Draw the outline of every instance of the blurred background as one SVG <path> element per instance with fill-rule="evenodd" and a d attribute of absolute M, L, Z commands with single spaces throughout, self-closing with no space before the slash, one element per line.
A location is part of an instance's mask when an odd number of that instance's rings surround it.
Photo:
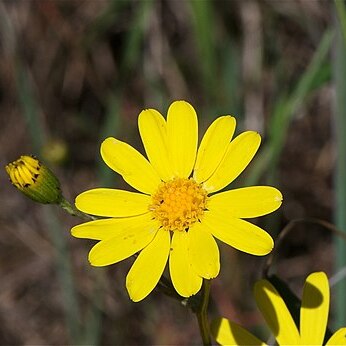
<path fill-rule="evenodd" d="M 137 128 L 137 116 L 143 108 L 157 108 L 164 116 L 172 100 L 183 99 L 193 104 L 199 117 L 200 135 L 217 116 L 231 114 L 237 118 L 237 131 L 254 130 L 262 135 L 262 146 L 247 170 L 230 187 L 259 184 L 271 184 L 283 191 L 284 203 L 277 213 L 253 221 L 267 230 L 275 238 L 291 220 L 300 219 L 278 247 L 273 268 L 299 294 L 306 276 L 313 270 L 324 270 L 333 278 L 331 328 L 346 324 L 345 244 L 322 224 L 304 221 L 311 217 L 334 223 L 341 229 L 346 229 L 346 145 L 344 135 L 346 128 L 346 57 L 345 50 L 346 16 L 344 1 L 299 0 L 271 1 L 146 0 L 0 1 L 0 158 L 2 167 L 24 154 L 34 154 L 49 166 L 60 179 L 65 197 L 72 202 L 77 194 L 93 187 L 114 187 L 128 189 L 127 185 L 102 162 L 99 152 L 100 142 L 109 135 L 129 143 L 143 152 Z M 72 238 L 69 231 L 72 226 L 81 222 L 54 206 L 39 205 L 27 199 L 12 187 L 5 170 L 0 170 L 0 344 L 200 344 L 197 322 L 191 311 L 157 291 L 140 303 L 131 302 L 125 290 L 125 276 L 133 261 L 128 260 L 106 268 L 93 268 L 88 264 L 87 253 L 94 242 Z M 240 323 L 265 338 L 266 334 L 252 295 L 252 285 L 259 278 L 266 259 L 247 255 L 221 244 L 221 273 L 213 283 L 211 317 L 220 314 Z"/>

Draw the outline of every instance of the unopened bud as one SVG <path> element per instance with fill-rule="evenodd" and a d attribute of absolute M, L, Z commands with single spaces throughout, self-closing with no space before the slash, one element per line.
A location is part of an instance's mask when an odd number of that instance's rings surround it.
<path fill-rule="evenodd" d="M 8 174 L 13 185 L 28 197 L 40 203 L 51 203 L 55 204 L 60 203 L 62 199 L 62 195 L 59 181 L 53 173 L 43 164 L 39 160 L 32 156 L 25 156 L 20 157 L 19 159 L 9 164 L 5 167 Z"/>

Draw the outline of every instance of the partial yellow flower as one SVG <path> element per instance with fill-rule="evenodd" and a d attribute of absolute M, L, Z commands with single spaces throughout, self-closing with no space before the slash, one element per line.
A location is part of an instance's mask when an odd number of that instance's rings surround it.
<path fill-rule="evenodd" d="M 220 268 L 219 253 L 216 238 L 242 251 L 256 255 L 265 255 L 273 249 L 273 241 L 270 235 L 260 228 L 244 220 L 273 212 L 281 205 L 282 195 L 277 189 L 267 186 L 248 187 L 217 193 L 237 178 L 253 158 L 260 144 L 260 135 L 252 131 L 244 132 L 232 140 L 236 123 L 235 118 L 228 116 L 219 117 L 210 125 L 198 148 L 198 124 L 196 112 L 188 102 L 178 101 L 172 103 L 168 110 L 167 120 L 156 110 L 148 109 L 141 112 L 138 119 L 139 130 L 148 159 L 128 144 L 114 138 L 108 138 L 101 144 L 101 154 L 104 162 L 140 193 L 101 188 L 87 191 L 76 197 L 76 207 L 87 213 L 108 218 L 82 224 L 74 227 L 71 234 L 76 237 L 100 240 L 89 252 L 89 262 L 95 266 L 104 266 L 118 262 L 140 252 L 127 276 L 126 287 L 132 300 L 138 301 L 146 297 L 156 286 L 168 261 L 171 279 L 176 290 L 182 297 L 188 297 L 199 292 L 203 278 L 210 279 L 217 277 Z"/>
<path fill-rule="evenodd" d="M 276 340 L 279 345 L 323 345 L 328 318 L 330 297 L 328 278 L 324 272 L 316 272 L 309 275 L 304 285 L 302 303 L 300 311 L 300 325 L 298 329 L 285 303 L 273 285 L 268 280 L 261 280 L 257 282 L 254 289 L 256 302 Z M 213 334 L 217 342 L 222 345 L 267 345 L 238 324 L 223 318 L 213 321 L 211 328 Z M 332 335 L 325 345 L 346 345 L 346 328 L 341 328 Z"/>

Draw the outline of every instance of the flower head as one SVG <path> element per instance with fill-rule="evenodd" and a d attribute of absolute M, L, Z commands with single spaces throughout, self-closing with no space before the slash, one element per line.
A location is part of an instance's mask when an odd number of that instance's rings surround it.
<path fill-rule="evenodd" d="M 300 311 L 300 324 L 299 331 L 284 301 L 272 284 L 266 280 L 261 280 L 257 282 L 254 289 L 256 302 L 279 345 L 323 345 L 327 324 L 329 309 L 329 286 L 326 274 L 322 272 L 316 272 L 309 275 L 305 283 L 303 293 L 302 303 Z M 238 324 L 223 318 L 213 322 L 211 328 L 216 341 L 222 345 L 267 345 Z M 346 328 L 341 328 L 332 335 L 325 345 L 346 345 Z"/>
<path fill-rule="evenodd" d="M 281 205 L 282 195 L 276 188 L 265 186 L 250 187 L 217 193 L 233 181 L 247 166 L 255 154 L 260 144 L 260 135 L 252 131 L 244 132 L 232 140 L 236 124 L 235 117 L 221 116 L 213 122 L 206 132 L 197 151 L 198 137 L 198 125 L 196 112 L 188 102 L 176 101 L 168 109 L 167 121 L 157 110 L 148 109 L 141 112 L 138 119 L 139 129 L 148 160 L 128 144 L 113 138 L 108 138 L 101 144 L 101 155 L 107 165 L 122 176 L 124 180 L 141 193 L 101 188 L 87 191 L 76 197 L 76 207 L 87 213 L 110 218 L 90 222 L 75 226 L 72 230 L 73 236 L 100 240 L 89 252 L 89 260 L 95 267 L 113 264 L 140 252 L 127 276 L 126 284 L 131 300 L 139 301 L 148 295 L 158 283 L 168 260 L 170 274 L 174 287 L 181 296 L 188 297 L 199 291 L 203 280 L 217 277 L 220 268 L 219 253 L 216 238 L 242 251 L 256 255 L 266 255 L 273 247 L 273 240 L 267 232 L 243 219 L 265 215 L 275 210 Z"/>
<path fill-rule="evenodd" d="M 59 181 L 53 173 L 35 157 L 24 155 L 15 161 L 8 164 L 5 168 L 13 185 L 28 197 L 40 203 L 60 203 L 62 196 Z"/>

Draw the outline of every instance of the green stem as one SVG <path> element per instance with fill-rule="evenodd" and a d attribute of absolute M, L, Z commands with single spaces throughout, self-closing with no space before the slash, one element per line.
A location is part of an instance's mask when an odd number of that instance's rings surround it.
<path fill-rule="evenodd" d="M 86 214 L 80 211 L 73 205 L 69 202 L 63 197 L 62 198 L 59 204 L 60 208 L 61 207 L 70 214 L 70 215 L 79 217 L 82 219 L 87 221 L 96 220 L 97 218 L 88 214 Z"/>
<path fill-rule="evenodd" d="M 60 224 L 59 220 L 50 208 L 44 208 L 45 221 L 47 224 L 47 230 L 55 251 L 56 268 L 61 289 L 61 290 L 65 312 L 66 326 L 69 333 L 70 340 L 70 344 L 80 344 L 80 314 L 77 294 L 74 279 L 71 261 L 67 242 L 65 236 L 61 234 L 62 225 Z"/>
<path fill-rule="evenodd" d="M 196 314 L 198 321 L 200 332 L 204 346 L 211 345 L 211 340 L 208 319 L 207 312 L 209 300 L 211 283 L 211 280 L 208 280 L 204 279 L 203 281 L 202 292 L 202 296 Z"/>
<path fill-rule="evenodd" d="M 345 103 L 346 91 L 346 82 L 345 78 L 346 70 L 346 38 L 341 34 L 346 34 L 346 9 L 343 1 L 335 1 L 337 13 L 339 19 L 336 23 L 337 34 L 335 42 L 335 60 L 333 61 L 334 71 L 335 99 L 335 105 L 334 109 L 335 113 L 335 142 L 337 154 L 337 158 L 335 170 L 335 207 L 334 209 L 336 226 L 341 230 L 346 231 L 346 184 L 345 180 L 346 172 L 346 140 L 345 136 L 346 126 L 346 107 Z M 346 287 L 346 280 L 341 280 L 335 288 L 335 292 L 337 304 L 335 306 L 335 327 L 338 328 L 344 325 L 346 318 L 346 299 L 345 295 Z M 335 240 L 335 269 L 337 272 L 346 266 L 346 244 L 339 236 Z"/>

